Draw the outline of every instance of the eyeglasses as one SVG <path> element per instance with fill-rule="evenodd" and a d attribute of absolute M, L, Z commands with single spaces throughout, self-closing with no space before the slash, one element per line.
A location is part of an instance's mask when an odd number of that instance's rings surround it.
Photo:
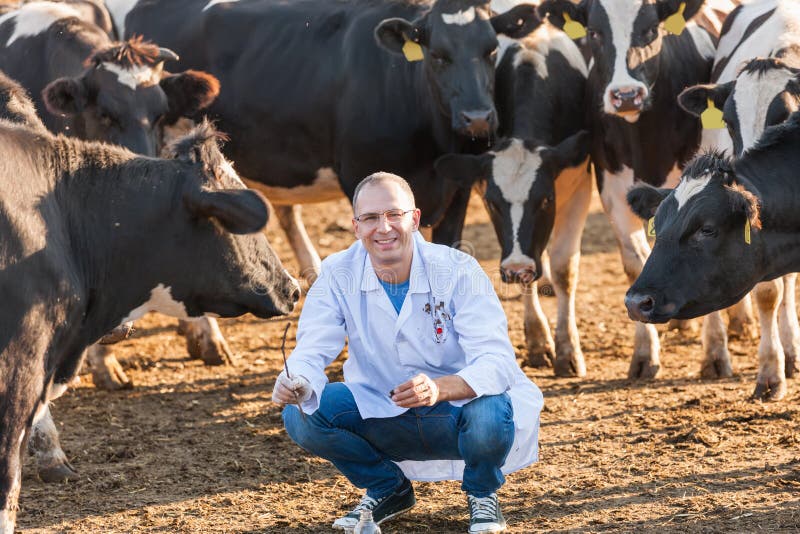
<path fill-rule="evenodd" d="M 373 227 L 378 225 L 382 217 L 386 219 L 387 223 L 391 224 L 395 224 L 400 222 L 405 214 L 415 211 L 414 209 L 407 210 L 397 209 L 392 209 L 377 213 L 365 213 L 354 218 L 358 223 L 368 227 Z"/>

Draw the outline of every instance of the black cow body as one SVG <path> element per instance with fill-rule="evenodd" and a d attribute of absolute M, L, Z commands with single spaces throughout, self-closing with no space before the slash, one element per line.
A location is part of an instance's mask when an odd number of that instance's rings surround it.
<path fill-rule="evenodd" d="M 747 294 L 757 283 L 799 271 L 800 217 L 797 207 L 800 203 L 797 169 L 800 164 L 800 114 L 796 113 L 786 123 L 768 128 L 757 145 L 732 164 L 713 156 L 702 156 L 690 166 L 675 192 L 655 189 L 633 189 L 628 200 L 641 217 L 650 217 L 655 213 L 656 244 L 642 272 L 627 293 L 626 303 L 631 317 L 640 321 L 663 322 L 673 318 L 694 317 L 730 306 Z M 773 400 L 782 398 L 786 393 L 785 364 L 780 351 L 777 360 L 760 366 L 755 396 Z"/>
<path fill-rule="evenodd" d="M 260 230 L 266 225 L 267 207 L 261 195 L 247 190 L 238 178 L 227 171 L 212 128 L 205 124 L 174 146 L 174 160 L 143 158 L 121 149 L 59 137 L 4 120 L 0 125 L 0 294 L 6 304 L 0 310 L 0 462 L 0 532 L 12 532 L 20 480 L 20 458 L 36 412 L 74 376 L 85 348 L 123 321 L 154 310 L 181 317 L 213 313 L 224 317 L 248 313 L 266 317 L 290 312 L 300 293 L 295 281 L 288 276 Z"/>
<path fill-rule="evenodd" d="M 232 135 L 225 152 L 250 184 L 263 190 L 273 204 L 287 206 L 280 213 L 306 278 L 315 279 L 320 263 L 291 205 L 351 196 L 360 179 L 380 169 L 406 177 L 414 191 L 426 225 L 434 225 L 434 240 L 454 244 L 460 237 L 469 190 L 435 180 L 432 162 L 442 153 L 488 148 L 497 123 L 492 101 L 496 33 L 503 30 L 513 35 L 528 33 L 539 21 L 531 6 L 520 6 L 507 18 L 489 19 L 487 3 L 477 0 L 320 2 L 307 0 L 216 3 L 203 0 L 142 0 L 123 9 L 112 9 L 117 27 L 123 27 L 126 35 L 141 34 L 179 52 L 182 66 L 208 70 L 221 80 L 222 92 L 209 111 L 222 129 Z M 423 61 L 408 62 L 399 51 L 405 39 L 423 46 Z"/>
<path fill-rule="evenodd" d="M 714 53 L 713 41 L 706 31 L 690 23 L 680 35 L 669 34 L 660 23 L 678 10 L 681 2 L 670 0 L 648 2 L 625 0 L 584 0 L 577 5 L 565 0 L 546 0 L 540 7 L 540 12 L 549 14 L 549 20 L 562 27 L 565 13 L 586 26 L 592 53 L 593 65 L 589 72 L 587 97 L 591 136 L 591 152 L 602 202 L 618 241 L 626 274 L 632 281 L 641 270 L 650 248 L 640 220 L 630 211 L 625 200 L 626 191 L 637 181 L 659 186 L 672 185 L 677 181 L 680 167 L 694 155 L 700 143 L 700 121 L 685 115 L 676 103 L 676 97 L 684 88 L 709 79 Z M 630 378 L 655 377 L 660 367 L 658 334 L 652 325 L 636 324 L 634 353 L 629 371 Z M 702 5 L 702 1 L 686 2 L 684 14 L 690 19 Z"/>
<path fill-rule="evenodd" d="M 505 282 L 522 284 L 525 307 L 525 327 L 529 362 L 534 365 L 553 365 L 558 375 L 584 375 L 586 371 L 575 318 L 574 293 L 577 283 L 581 236 L 591 197 L 591 177 L 588 171 L 588 134 L 580 133 L 586 125 L 584 100 L 587 71 L 585 63 L 576 45 L 560 31 L 549 25 L 544 25 L 520 43 L 511 45 L 504 53 L 496 73 L 496 99 L 500 120 L 500 139 L 488 153 L 480 155 L 445 155 L 436 162 L 437 172 L 447 177 L 471 179 L 478 176 L 483 186 L 483 195 L 502 249 L 501 272 Z M 558 301 L 558 317 L 554 344 L 546 316 L 539 305 L 535 282 L 544 272 L 542 257 L 548 242 L 553 275 L 552 279 Z"/>

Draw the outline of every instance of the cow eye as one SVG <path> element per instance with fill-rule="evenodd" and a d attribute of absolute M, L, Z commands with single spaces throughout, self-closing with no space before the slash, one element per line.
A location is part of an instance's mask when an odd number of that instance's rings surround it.
<path fill-rule="evenodd" d="M 431 52 L 431 57 L 435 64 L 440 67 L 443 67 L 450 64 L 452 62 L 448 56 L 445 53 L 438 51 Z"/>
<path fill-rule="evenodd" d="M 599 41 L 601 38 L 601 34 L 600 32 L 596 30 L 591 28 L 587 28 L 587 34 L 590 40 L 595 41 Z"/>
<path fill-rule="evenodd" d="M 99 120 L 101 124 L 105 127 L 110 127 L 115 124 L 115 120 L 110 114 L 105 112 L 101 112 L 99 115 Z"/>
<path fill-rule="evenodd" d="M 651 27 L 644 32 L 643 36 L 647 42 L 654 40 L 658 35 L 659 28 L 658 25 Z"/>
<path fill-rule="evenodd" d="M 717 236 L 717 230 L 713 227 L 709 225 L 703 225 L 697 232 L 698 236 L 704 238 L 712 238 Z"/>

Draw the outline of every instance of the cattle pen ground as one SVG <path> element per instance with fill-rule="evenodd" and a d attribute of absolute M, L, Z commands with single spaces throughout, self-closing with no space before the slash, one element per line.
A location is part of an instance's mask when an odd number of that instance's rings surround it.
<path fill-rule="evenodd" d="M 580 281 L 577 294 L 579 327 L 589 375 L 582 379 L 555 379 L 550 369 L 524 369 L 543 391 L 545 402 L 540 434 L 541 462 L 510 476 L 500 495 L 510 532 L 562 531 L 785 532 L 800 531 L 800 380 L 791 380 L 784 401 L 771 404 L 748 401 L 755 383 L 757 341 L 732 342 L 734 379 L 700 380 L 701 348 L 699 334 L 661 331 L 662 372 L 654 382 L 631 382 L 625 379 L 633 344 L 633 328 L 626 317 L 622 297 L 627 286 L 612 233 L 595 197 L 583 239 Z M 26 460 L 18 526 L 21 532 L 329 532 L 332 520 L 350 508 L 361 495 L 329 465 L 310 456 L 291 443 L 282 428 L 279 409 L 269 401 L 274 380 L 282 366 L 280 346 L 285 317 L 263 322 L 250 316 L 219 322 L 238 359 L 237 367 L 204 367 L 199 360 L 190 360 L 172 319 L 152 314 L 139 323 L 135 337 L 114 348 L 136 386 L 132 391 L 108 392 L 95 389 L 88 374 L 52 407 L 65 451 L 82 478 L 76 482 L 49 486 L 37 479 L 32 459 Z M 401 519 L 384 524 L 384 532 L 466 532 L 466 501 L 457 483 L 416 483 L 418 505 Z M 479 202 L 472 198 L 464 239 L 494 280 L 507 313 L 512 341 L 523 354 L 522 304 L 517 291 L 502 286 L 497 275 L 499 251 L 490 222 Z M 323 257 L 351 243 L 349 204 L 343 201 L 305 208 L 307 225 Z M 269 238 L 289 268 L 296 270 L 287 242 L 272 225 Z M 555 317 L 555 298 L 545 298 L 542 303 L 552 322 Z M 340 376 L 341 360 L 336 361 L 332 378 Z M 288 317 L 295 332 L 298 311 Z"/>

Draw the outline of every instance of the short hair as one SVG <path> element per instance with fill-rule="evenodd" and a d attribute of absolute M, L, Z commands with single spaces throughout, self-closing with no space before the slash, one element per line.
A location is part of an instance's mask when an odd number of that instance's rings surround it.
<path fill-rule="evenodd" d="M 399 186 L 405 193 L 411 201 L 412 205 L 411 208 L 416 208 L 415 199 L 413 192 L 405 179 L 397 175 L 386 172 L 376 172 L 366 177 L 357 185 L 353 195 L 353 206 L 354 214 L 358 198 L 363 188 L 367 186 L 384 182 L 390 182 Z"/>

